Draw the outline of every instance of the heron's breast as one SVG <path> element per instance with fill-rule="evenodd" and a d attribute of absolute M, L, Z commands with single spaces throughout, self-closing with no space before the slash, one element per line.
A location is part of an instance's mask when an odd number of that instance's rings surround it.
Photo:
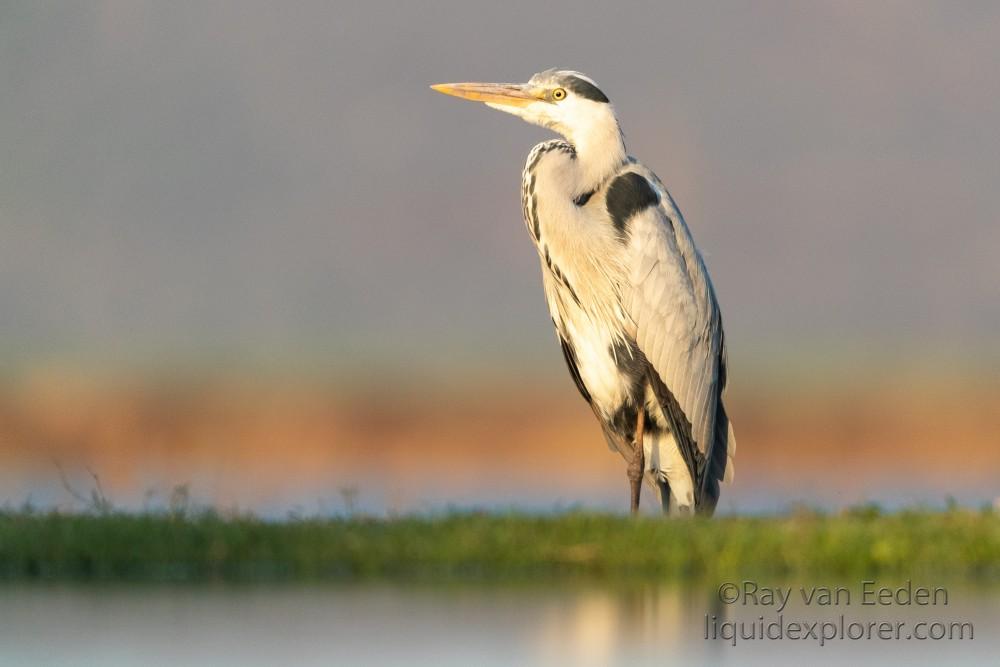
<path fill-rule="evenodd" d="M 620 365 L 615 358 L 615 336 L 610 328 L 594 322 L 577 309 L 570 307 L 568 313 L 563 313 L 563 326 L 566 335 L 574 350 L 580 377 L 591 396 L 593 401 L 603 414 L 609 416 L 615 412 L 627 398 L 631 387 L 630 381 L 621 371 Z"/>

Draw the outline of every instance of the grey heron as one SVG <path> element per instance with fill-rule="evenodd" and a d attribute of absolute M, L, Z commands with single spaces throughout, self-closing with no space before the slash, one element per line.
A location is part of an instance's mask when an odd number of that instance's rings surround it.
<path fill-rule="evenodd" d="M 456 83 L 432 85 L 437 92 L 480 102 L 556 132 L 564 138 L 545 141 L 531 149 L 523 172 L 521 192 L 524 221 L 540 256 L 545 297 L 571 377 L 599 420 L 609 447 L 625 458 L 632 513 L 638 512 L 642 479 L 658 494 L 662 509 L 667 514 L 712 513 L 718 501 L 720 482 L 732 480 L 735 440 L 723 401 L 727 380 L 727 361 L 720 310 L 705 264 L 673 199 L 654 173 L 628 154 L 614 108 L 592 78 L 578 72 L 552 69 L 534 75 L 526 84 Z"/>

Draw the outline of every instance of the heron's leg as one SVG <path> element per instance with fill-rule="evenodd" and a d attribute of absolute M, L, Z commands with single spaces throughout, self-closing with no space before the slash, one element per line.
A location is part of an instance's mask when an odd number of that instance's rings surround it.
<path fill-rule="evenodd" d="M 644 468 L 644 452 L 643 443 L 645 415 L 645 411 L 640 404 L 638 412 L 634 437 L 632 459 L 627 469 L 627 473 L 630 484 L 630 502 L 631 512 L 634 516 L 639 510 L 640 494 Z"/>

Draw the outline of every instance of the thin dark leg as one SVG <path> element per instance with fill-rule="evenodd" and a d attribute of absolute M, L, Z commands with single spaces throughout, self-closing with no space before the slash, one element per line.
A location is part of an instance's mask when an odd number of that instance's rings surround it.
<path fill-rule="evenodd" d="M 634 438 L 632 459 L 627 469 L 627 473 L 630 484 L 630 500 L 631 514 L 638 514 L 639 508 L 641 485 L 644 469 L 644 451 L 643 446 L 644 424 L 644 409 L 640 406 L 637 419 Z"/>

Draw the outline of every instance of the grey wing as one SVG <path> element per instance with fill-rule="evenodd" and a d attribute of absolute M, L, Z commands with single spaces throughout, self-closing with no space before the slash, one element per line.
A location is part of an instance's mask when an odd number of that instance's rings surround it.
<path fill-rule="evenodd" d="M 718 497 L 718 482 L 732 478 L 735 443 L 722 398 L 726 385 L 726 357 L 721 315 L 707 271 L 683 219 L 669 195 L 652 173 L 644 174 L 657 191 L 660 202 L 636 214 L 629 223 L 629 284 L 623 294 L 625 306 L 634 324 L 633 339 L 650 364 L 650 383 L 692 473 L 698 505 L 711 510 Z"/>

